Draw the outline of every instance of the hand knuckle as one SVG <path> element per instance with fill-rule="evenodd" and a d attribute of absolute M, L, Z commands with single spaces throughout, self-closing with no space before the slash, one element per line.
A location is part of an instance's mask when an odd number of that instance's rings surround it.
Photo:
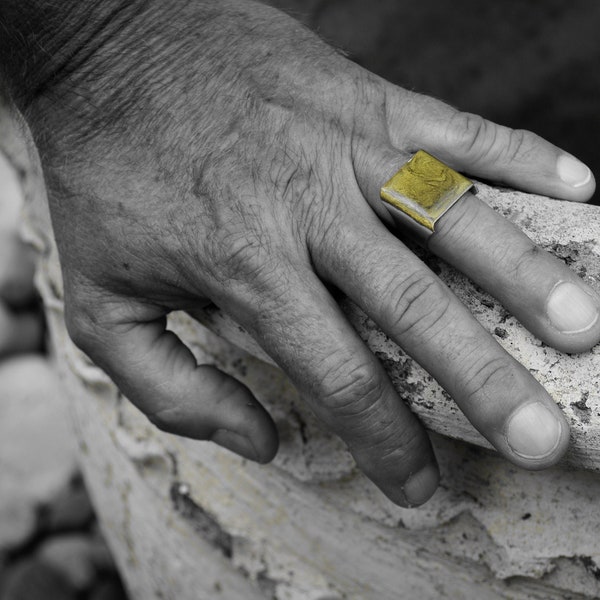
<path fill-rule="evenodd" d="M 466 112 L 457 112 L 449 122 L 447 130 L 447 140 L 450 146 L 458 151 L 465 156 L 467 160 L 475 161 L 479 159 L 481 155 L 487 153 L 491 144 L 489 142 L 489 122 L 482 117 L 478 115 Z"/>
<path fill-rule="evenodd" d="M 160 430 L 169 433 L 175 433 L 181 425 L 182 419 L 176 406 L 167 406 L 146 414 L 151 423 Z"/>
<path fill-rule="evenodd" d="M 395 334 L 401 337 L 411 334 L 417 335 L 422 338 L 434 330 L 436 325 L 444 320 L 450 305 L 450 297 L 443 283 L 432 274 L 424 273 L 415 273 L 399 283 L 384 296 L 388 299 L 388 306 L 384 306 L 383 309 L 391 312 L 392 327 Z"/>
<path fill-rule="evenodd" d="M 336 194 L 331 180 L 321 176 L 316 165 L 306 165 L 302 171 L 296 170 L 294 174 L 295 181 L 287 181 L 281 197 L 289 207 L 289 211 L 292 217 L 292 225 L 295 229 L 295 235 L 297 239 L 306 240 L 307 236 L 316 243 L 320 242 L 335 220 L 339 215 Z"/>
<path fill-rule="evenodd" d="M 386 462 L 387 464 L 400 465 L 405 469 L 410 468 L 411 465 L 422 460 L 423 456 L 428 454 L 427 439 L 417 427 L 404 427 L 400 428 L 396 427 L 380 442 L 380 452 L 377 456 L 378 463 Z"/>
<path fill-rule="evenodd" d="M 525 160 L 531 149 L 536 147 L 534 141 L 535 135 L 527 130 L 519 129 L 509 130 L 508 142 L 505 148 L 505 157 L 508 162 L 517 162 Z"/>
<path fill-rule="evenodd" d="M 450 121 L 447 128 L 447 140 L 452 148 L 456 149 L 470 162 L 474 165 L 483 160 L 501 161 L 510 163 L 524 160 L 532 149 L 537 147 L 535 134 L 529 131 L 521 129 L 512 129 L 495 124 L 478 115 L 465 112 L 457 112 Z"/>
<path fill-rule="evenodd" d="M 517 281 L 529 281 L 532 274 L 538 270 L 540 261 L 543 255 L 543 250 L 532 242 L 526 249 L 522 251 L 517 256 L 512 258 L 511 262 L 513 266 L 513 278 Z"/>
<path fill-rule="evenodd" d="M 267 236 L 255 231 L 239 229 L 234 230 L 224 230 L 214 237 L 208 251 L 210 258 L 209 263 L 214 265 L 214 274 L 216 278 L 225 281 L 251 280 L 264 271 L 269 261 L 271 253 L 271 244 Z"/>
<path fill-rule="evenodd" d="M 484 353 L 474 351 L 469 353 L 466 361 L 468 365 L 459 377 L 459 386 L 465 390 L 466 399 L 471 400 L 478 396 L 487 397 L 492 398 L 497 395 L 497 390 L 506 388 L 514 378 L 513 371 L 510 364 L 505 357 L 489 356 Z"/>
<path fill-rule="evenodd" d="M 337 416 L 350 417 L 363 417 L 380 399 L 384 392 L 381 380 L 374 366 L 366 362 L 360 362 L 355 359 L 350 360 L 343 358 L 328 369 L 327 373 L 321 384 L 320 398 L 322 403 Z"/>
<path fill-rule="evenodd" d="M 299 199 L 311 194 L 317 183 L 317 173 L 312 162 L 305 157 L 299 160 L 289 156 L 274 172 L 272 184 L 275 190 L 277 195 L 285 201 L 296 204 Z"/>

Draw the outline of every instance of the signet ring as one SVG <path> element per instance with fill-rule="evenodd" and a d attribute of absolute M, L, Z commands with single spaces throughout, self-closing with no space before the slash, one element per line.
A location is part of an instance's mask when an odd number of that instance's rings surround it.
<path fill-rule="evenodd" d="M 435 225 L 451 207 L 455 204 L 470 190 L 474 188 L 473 182 L 425 151 L 419 150 L 385 183 L 380 192 L 381 198 L 397 224 L 415 234 L 420 239 L 426 241 L 435 231 Z"/>

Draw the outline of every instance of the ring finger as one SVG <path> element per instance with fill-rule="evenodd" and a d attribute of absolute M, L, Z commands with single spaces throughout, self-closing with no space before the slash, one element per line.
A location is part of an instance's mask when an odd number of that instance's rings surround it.
<path fill-rule="evenodd" d="M 542 341 L 563 352 L 575 353 L 590 350 L 600 339 L 600 296 L 560 260 L 537 246 L 517 227 L 469 192 L 441 217 L 435 226 L 435 230 L 426 241 L 427 248 L 451 264 L 500 301 L 506 309 Z M 406 161 L 407 156 L 391 148 L 369 153 L 370 163 L 362 172 L 363 178 L 371 181 L 365 188 L 372 189 L 376 181 L 383 182 Z M 380 212 L 384 204 L 378 198 Z M 372 205 L 377 201 L 370 198 Z"/>

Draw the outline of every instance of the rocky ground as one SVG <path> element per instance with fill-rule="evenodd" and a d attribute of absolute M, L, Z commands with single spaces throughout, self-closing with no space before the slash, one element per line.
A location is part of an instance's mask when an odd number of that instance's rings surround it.
<path fill-rule="evenodd" d="M 399 0 L 379 0 L 374 4 L 361 0 L 271 0 L 272 4 L 285 8 L 367 67 L 397 83 L 441 97 L 463 109 L 474 111 L 512 126 L 530 128 L 576 154 L 600 174 L 600 154 L 596 148 L 600 132 L 600 76 L 596 66 L 600 59 L 597 33 L 600 28 L 600 4 L 584 0 L 548 0 L 542 4 L 511 0 L 495 3 L 478 0 L 420 0 L 417 4 Z M 77 469 L 76 454 L 69 431 L 64 394 L 47 357 L 33 353 L 0 360 L 0 600 L 118 600 L 126 596 L 94 516 L 94 512 Z M 0 225 L 14 216 L 13 189 L 0 170 Z"/>
<path fill-rule="evenodd" d="M 118 600 L 126 597 L 109 550 L 98 527 L 92 505 L 78 471 L 75 448 L 70 429 L 63 390 L 48 359 L 41 355 L 29 354 L 8 359 L 0 363 L 0 599 L 5 600 Z"/>

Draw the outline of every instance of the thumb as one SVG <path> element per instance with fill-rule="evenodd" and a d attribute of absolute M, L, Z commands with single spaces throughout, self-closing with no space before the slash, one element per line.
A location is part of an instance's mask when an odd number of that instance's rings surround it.
<path fill-rule="evenodd" d="M 105 303 L 101 314 L 75 308 L 67 303 L 66 310 L 67 326 L 72 339 L 99 366 L 104 369 L 124 394 L 161 430 L 178 435 L 201 440 L 210 440 L 246 458 L 262 463 L 270 461 L 277 451 L 278 441 L 276 428 L 270 416 L 245 386 L 232 377 L 209 365 L 198 365 L 192 353 L 174 333 L 166 329 L 166 318 L 160 309 L 141 304 L 113 304 L 108 311 Z"/>

